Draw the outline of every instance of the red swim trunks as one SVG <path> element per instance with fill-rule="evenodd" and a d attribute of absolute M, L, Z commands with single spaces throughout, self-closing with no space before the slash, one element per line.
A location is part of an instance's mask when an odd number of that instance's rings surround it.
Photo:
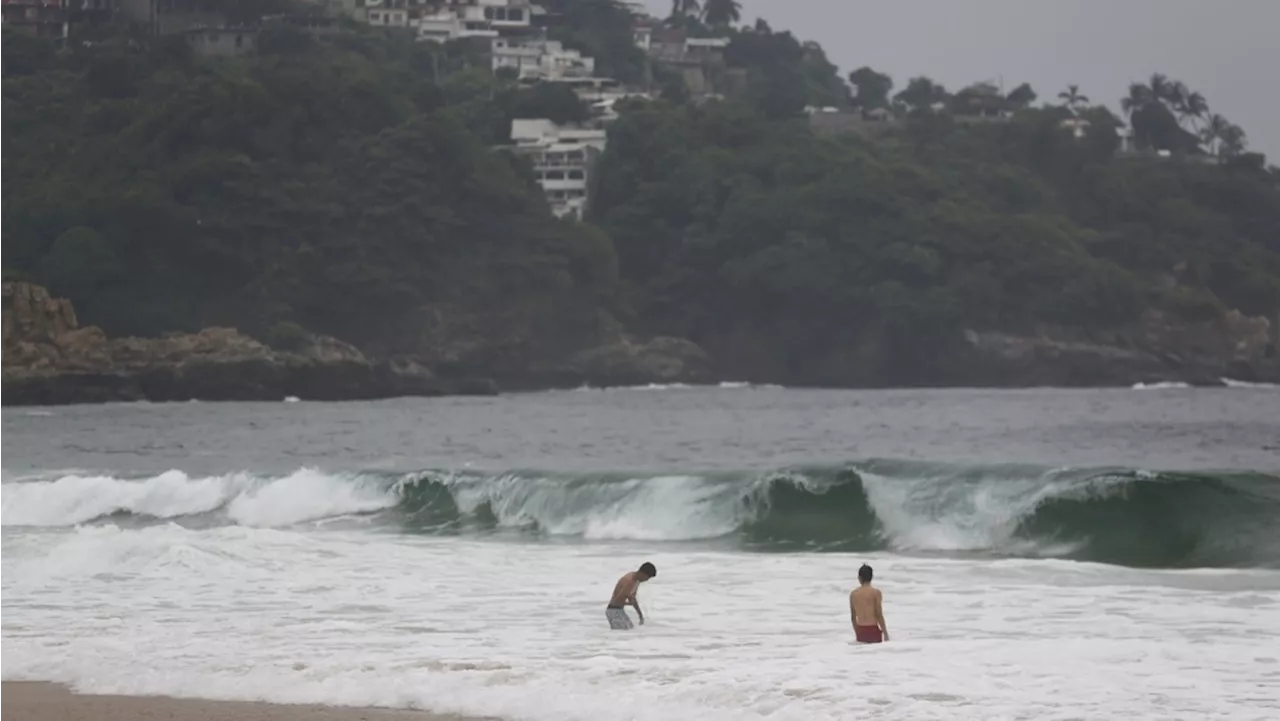
<path fill-rule="evenodd" d="M 857 642 L 862 643 L 879 643 L 883 642 L 883 636 L 879 626 L 861 625 L 855 625 L 855 634 Z"/>

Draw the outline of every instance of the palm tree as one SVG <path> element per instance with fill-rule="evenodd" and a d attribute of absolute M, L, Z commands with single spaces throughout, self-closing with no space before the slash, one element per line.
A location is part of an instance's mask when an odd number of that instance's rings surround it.
<path fill-rule="evenodd" d="M 1169 81 L 1166 75 L 1159 73 L 1154 73 L 1151 77 L 1148 86 L 1152 98 L 1157 101 L 1163 102 L 1174 98 L 1175 85 Z"/>
<path fill-rule="evenodd" d="M 1058 96 L 1063 102 L 1063 106 L 1069 109 L 1074 115 L 1078 115 L 1078 108 L 1089 103 L 1089 98 L 1079 92 L 1079 86 L 1075 84 L 1070 84 L 1065 91 L 1060 92 Z"/>
<path fill-rule="evenodd" d="M 1199 122 L 1205 118 L 1209 111 L 1206 99 L 1200 92 L 1191 92 L 1184 96 L 1182 105 L 1179 109 L 1180 118 L 1184 121 L 1191 121 L 1192 128 L 1198 131 Z"/>
<path fill-rule="evenodd" d="M 1210 115 L 1200 131 L 1200 136 L 1204 144 L 1210 153 L 1214 155 L 1221 155 L 1221 148 L 1224 135 L 1228 133 L 1231 124 L 1224 116 L 1215 113 Z"/>
<path fill-rule="evenodd" d="M 672 0 L 671 17 L 690 16 L 698 16 L 701 8 L 700 4 L 698 0 Z"/>
<path fill-rule="evenodd" d="M 1215 113 L 1208 116 L 1203 127 L 1200 132 L 1200 136 L 1209 152 L 1220 157 L 1234 157 L 1244 152 L 1247 142 L 1245 133 L 1240 127 L 1227 120 L 1224 116 Z"/>
<path fill-rule="evenodd" d="M 1176 81 L 1171 84 L 1165 99 L 1167 103 L 1176 113 L 1181 114 L 1186 105 L 1187 98 L 1190 92 L 1185 84 L 1180 81 Z"/>
<path fill-rule="evenodd" d="M 741 3 L 736 0 L 706 0 L 703 9 L 703 20 L 709 25 L 715 27 L 724 27 L 740 21 Z"/>

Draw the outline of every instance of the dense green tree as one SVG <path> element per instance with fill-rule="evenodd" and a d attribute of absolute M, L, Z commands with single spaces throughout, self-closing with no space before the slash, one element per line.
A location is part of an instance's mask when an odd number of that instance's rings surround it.
<path fill-rule="evenodd" d="M 1008 101 L 1017 107 L 1026 107 L 1034 103 L 1037 98 L 1037 94 L 1028 83 L 1023 83 L 1012 90 L 1007 96 Z"/>
<path fill-rule="evenodd" d="M 926 77 L 913 77 L 904 89 L 894 96 L 894 101 L 906 106 L 909 110 L 916 111 L 926 110 L 936 104 L 945 102 L 951 97 L 943 86 Z"/>
<path fill-rule="evenodd" d="M 907 382 L 946 379 L 966 328 L 1115 337 L 1154 309 L 1176 319 L 1209 319 L 1229 309 L 1273 315 L 1280 306 L 1280 185 L 1260 154 L 1246 152 L 1244 132 L 1164 75 L 1134 86 L 1122 106 L 1140 147 L 1192 155 L 1202 143 L 1222 161 L 1116 155 L 1122 120 L 1071 88 L 1057 96 L 1065 107 L 1032 107 L 1032 93 L 967 92 L 1021 107 L 998 123 L 960 123 L 946 89 L 920 76 L 891 98 L 906 115 L 864 136 L 816 134 L 804 106 L 879 107 L 889 104 L 893 80 L 867 67 L 850 73 L 855 99 L 821 47 L 762 25 L 725 31 L 729 83 L 723 99 L 692 98 L 677 72 L 651 68 L 661 99 L 623 104 L 595 170 L 587 224 L 553 219 L 525 158 L 491 147 L 508 143 L 512 117 L 581 121 L 587 110 L 571 91 L 552 83 L 526 88 L 494 73 L 466 42 L 439 46 L 354 29 L 325 40 L 282 35 L 253 57 L 215 60 L 195 57 L 184 44 L 128 37 L 58 50 L 5 31 L 3 132 L 8 149 L 3 201 L 7 272 L 44 282 L 75 300 L 85 320 L 117 333 L 154 334 L 230 322 L 290 348 L 316 332 L 331 333 L 380 353 L 432 345 L 440 319 L 469 312 L 521 317 L 532 332 L 510 342 L 511 364 L 536 347 L 577 348 L 617 318 L 638 333 L 682 334 L 706 346 L 731 367 L 787 383 Z M 646 78 L 646 58 L 632 44 L 630 16 L 614 2 L 546 0 L 559 21 L 550 34 L 597 57 L 601 71 L 624 80 Z M 475 323 L 473 333 L 506 334 L 504 324 Z M 1089 122 L 1080 133 L 1062 123 L 1073 115 Z M 695 17 L 682 17 L 683 27 L 712 32 Z"/>
<path fill-rule="evenodd" d="M 102 324 L 111 333 L 155 334 L 227 322 L 260 333 L 283 321 L 382 349 L 415 344 L 422 314 L 441 303 L 480 309 L 515 302 L 553 319 L 566 312 L 594 317 L 617 276 L 608 239 L 555 221 L 530 177 L 487 146 L 505 140 L 511 116 L 529 114 L 581 120 L 582 105 L 570 91 L 552 86 L 517 89 L 484 72 L 455 72 L 441 89 L 432 85 L 417 44 L 354 36 L 333 44 L 317 43 L 295 52 L 231 60 L 175 59 L 165 46 L 104 45 L 63 53 L 48 70 L 4 78 L 4 140 L 9 141 L 3 207 L 7 261 L 72 299 L 86 322 Z M 5 52 L 21 48 L 6 32 Z"/>
<path fill-rule="evenodd" d="M 849 81 L 857 90 L 854 101 L 858 107 L 869 110 L 874 108 L 887 107 L 889 103 L 889 96 L 893 88 L 893 80 L 889 75 L 878 72 L 867 66 L 863 66 L 850 73 Z"/>

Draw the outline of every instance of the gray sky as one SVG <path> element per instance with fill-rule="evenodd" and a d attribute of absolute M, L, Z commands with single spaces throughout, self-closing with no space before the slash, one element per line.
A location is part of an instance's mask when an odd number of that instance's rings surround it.
<path fill-rule="evenodd" d="M 1042 100 L 1052 100 L 1071 82 L 1094 102 L 1104 102 L 1116 111 L 1130 81 L 1144 79 L 1159 71 L 1204 94 L 1212 111 L 1220 113 L 1246 130 L 1252 150 L 1266 152 L 1270 163 L 1280 165 L 1280 0 L 741 0 L 745 24 L 763 16 L 776 31 L 789 30 L 801 40 L 817 40 L 844 75 L 863 64 L 893 76 L 897 90 L 913 75 L 927 75 L 953 90 L 977 80 L 1003 80 L 1006 90 L 1029 81 Z M 671 0 L 643 0 L 658 17 L 668 15 Z"/>

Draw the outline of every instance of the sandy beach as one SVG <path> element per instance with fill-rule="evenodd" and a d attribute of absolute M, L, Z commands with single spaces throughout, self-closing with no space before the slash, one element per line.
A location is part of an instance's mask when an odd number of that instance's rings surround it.
<path fill-rule="evenodd" d="M 49 683 L 5 681 L 3 685 L 2 716 L 5 721 L 185 721 L 466 721 L 462 717 L 386 709 L 339 708 L 316 705 L 287 705 L 251 702 L 221 701 L 157 697 L 86 695 L 72 693 L 67 687 Z"/>

